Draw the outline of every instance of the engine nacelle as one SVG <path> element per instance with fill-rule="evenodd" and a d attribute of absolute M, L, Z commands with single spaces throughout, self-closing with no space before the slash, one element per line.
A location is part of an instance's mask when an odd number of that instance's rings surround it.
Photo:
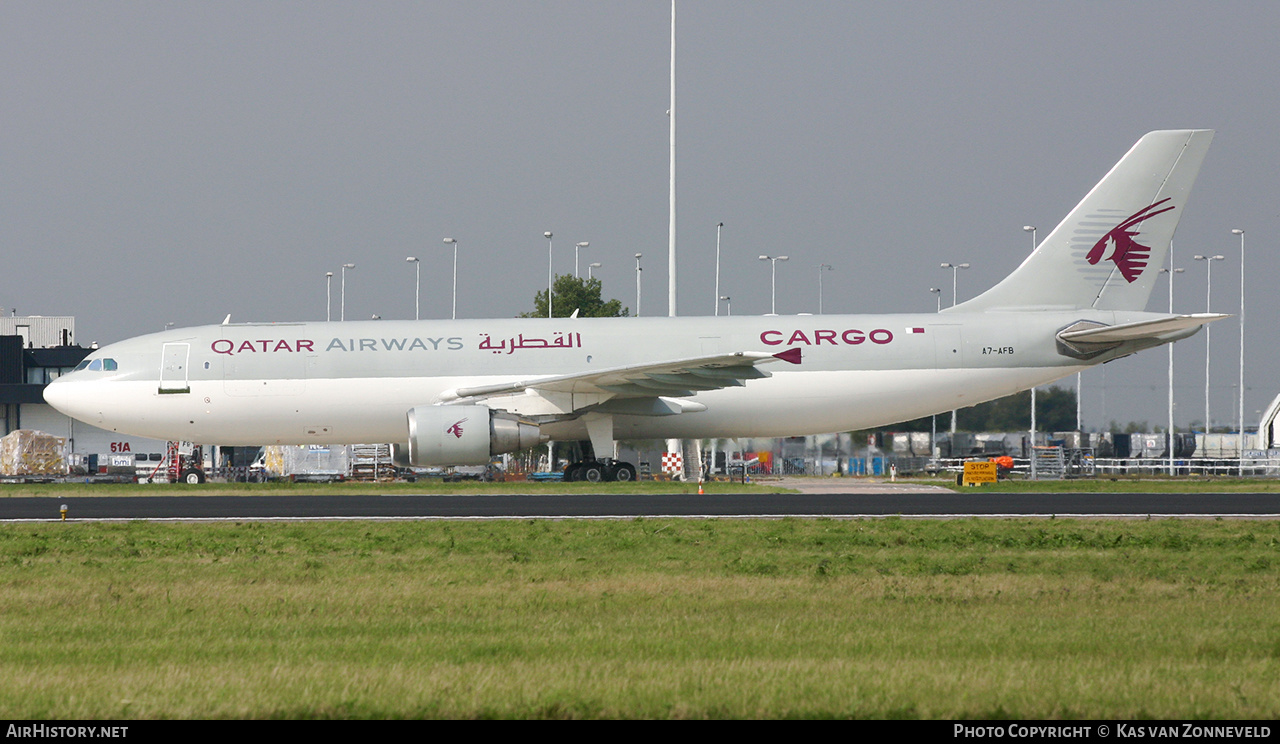
<path fill-rule="evenodd" d="M 417 406 L 408 412 L 408 453 L 396 445 L 394 456 L 397 465 L 406 466 L 485 465 L 493 455 L 522 450 L 535 446 L 540 442 L 539 426 L 507 413 L 476 405 L 456 406 Z"/>

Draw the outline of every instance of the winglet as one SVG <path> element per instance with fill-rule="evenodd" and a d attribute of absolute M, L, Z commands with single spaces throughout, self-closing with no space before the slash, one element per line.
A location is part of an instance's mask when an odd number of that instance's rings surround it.
<path fill-rule="evenodd" d="M 801 362 L 802 352 L 800 348 L 796 347 L 772 355 L 773 357 L 789 363 L 799 365 Z"/>

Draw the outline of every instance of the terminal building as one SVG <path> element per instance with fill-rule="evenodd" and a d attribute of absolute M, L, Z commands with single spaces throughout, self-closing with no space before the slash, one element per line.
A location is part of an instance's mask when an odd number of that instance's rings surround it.
<path fill-rule="evenodd" d="M 98 428 L 69 418 L 44 402 L 43 389 L 59 376 L 72 370 L 94 349 L 75 345 L 74 318 L 67 316 L 0 317 L 0 437 L 20 429 L 39 431 L 66 439 L 68 453 L 84 456 L 86 464 L 93 460 L 99 469 L 112 465 L 163 459 L 167 443 L 159 440 L 123 435 Z"/>

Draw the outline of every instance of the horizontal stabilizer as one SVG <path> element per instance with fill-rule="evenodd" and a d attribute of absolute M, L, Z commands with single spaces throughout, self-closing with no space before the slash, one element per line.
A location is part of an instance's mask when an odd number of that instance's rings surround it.
<path fill-rule="evenodd" d="M 1200 313 L 1187 315 L 1176 315 L 1149 321 L 1144 321 L 1113 326 L 1104 326 L 1080 330 L 1070 330 L 1061 332 L 1058 337 L 1065 341 L 1080 343 L 1114 343 L 1153 338 L 1158 338 L 1183 331 L 1190 331 L 1208 323 L 1230 317 L 1226 314 Z"/>

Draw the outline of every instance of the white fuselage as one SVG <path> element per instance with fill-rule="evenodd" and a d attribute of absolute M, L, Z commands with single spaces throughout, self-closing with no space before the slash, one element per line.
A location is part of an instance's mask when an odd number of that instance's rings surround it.
<path fill-rule="evenodd" d="M 1121 347 L 1085 362 L 1059 353 L 1055 332 L 1082 319 L 1114 324 L 1150 317 L 1144 313 L 1065 311 L 1060 312 L 834 316 L 566 319 L 244 324 L 199 327 L 144 336 L 99 349 L 89 359 L 113 359 L 115 371 L 80 370 L 64 376 L 47 387 L 46 399 L 63 412 L 101 428 L 142 436 L 225 445 L 405 442 L 409 408 L 447 401 L 449 391 L 627 365 L 721 353 L 802 350 L 800 365 L 776 362 L 761 366 L 773 376 L 685 397 L 706 409 L 662 416 L 613 415 L 615 439 L 788 436 L 868 428 L 965 407 L 1039 385 L 1132 351 Z M 547 401 L 527 393 L 492 400 L 493 406 L 544 419 L 542 434 L 555 440 L 585 439 L 586 428 L 578 416 L 550 416 Z M 560 401 L 562 411 L 581 407 Z"/>

